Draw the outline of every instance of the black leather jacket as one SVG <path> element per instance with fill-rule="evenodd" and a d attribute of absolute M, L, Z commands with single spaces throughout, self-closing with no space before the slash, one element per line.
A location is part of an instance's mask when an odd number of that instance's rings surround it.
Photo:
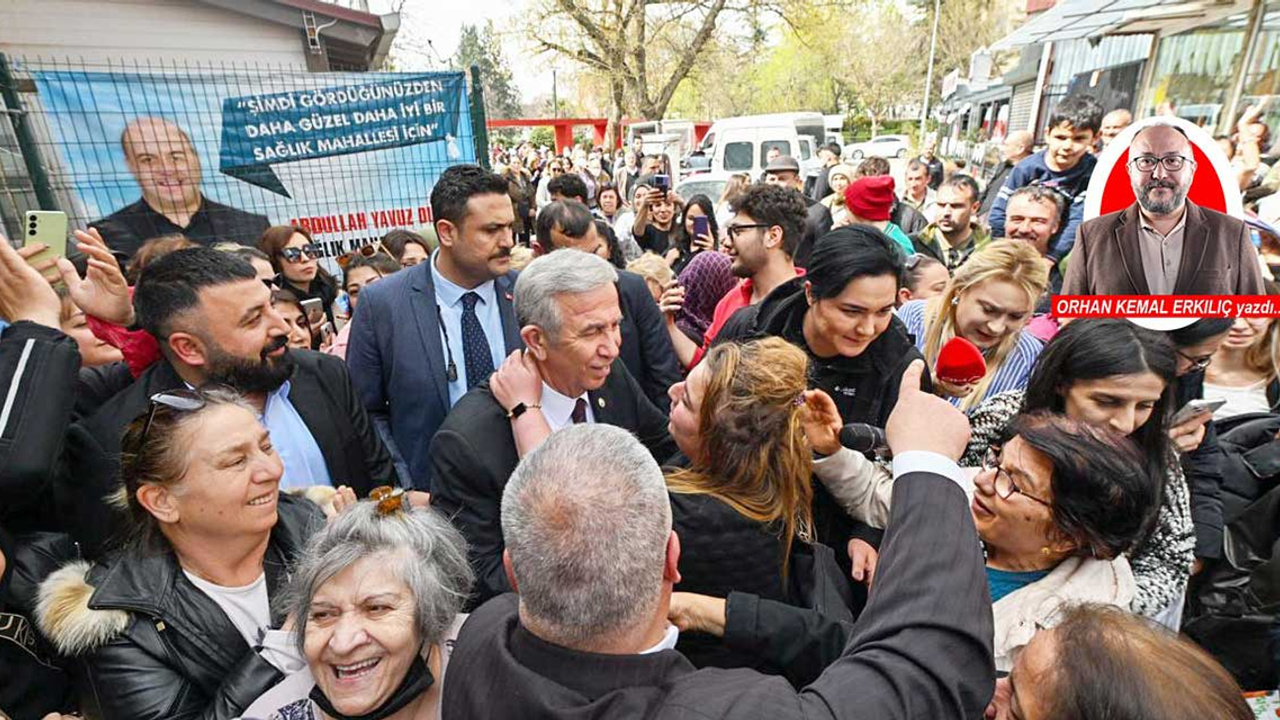
<path fill-rule="evenodd" d="M 39 627 L 60 651 L 77 659 L 77 682 L 84 714 L 108 720 L 228 719 L 237 717 L 252 701 L 283 678 L 283 674 L 251 648 L 216 603 L 186 579 L 172 551 L 151 553 L 131 548 L 111 559 L 92 566 L 79 561 L 60 569 L 41 585 L 44 601 L 39 612 Z M 320 510 L 309 501 L 282 495 L 278 507 L 279 519 L 272 533 L 264 565 L 270 598 L 273 602 L 287 583 L 289 570 L 311 534 L 324 523 Z"/>

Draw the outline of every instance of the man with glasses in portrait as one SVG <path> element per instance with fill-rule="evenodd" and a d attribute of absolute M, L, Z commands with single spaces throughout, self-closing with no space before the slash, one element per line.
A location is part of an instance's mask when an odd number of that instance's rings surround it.
<path fill-rule="evenodd" d="M 1263 294 L 1261 266 L 1245 222 L 1186 200 L 1196 169 L 1191 143 L 1181 127 L 1157 122 L 1139 130 L 1130 143 L 1127 169 L 1136 201 L 1124 210 L 1104 215 L 1084 223 L 1075 249 L 1069 258 L 1063 294 L 1165 295 Z"/>

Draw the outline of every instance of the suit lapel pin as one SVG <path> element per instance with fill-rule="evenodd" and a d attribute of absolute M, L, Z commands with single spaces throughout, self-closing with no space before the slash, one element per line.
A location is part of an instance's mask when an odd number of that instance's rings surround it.
<path fill-rule="evenodd" d="M 606 402 L 604 398 L 600 396 L 597 400 L 598 407 L 602 409 L 606 407 Z"/>

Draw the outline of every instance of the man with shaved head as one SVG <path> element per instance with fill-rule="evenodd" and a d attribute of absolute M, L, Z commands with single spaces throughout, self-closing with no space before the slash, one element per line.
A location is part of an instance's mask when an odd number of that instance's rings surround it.
<path fill-rule="evenodd" d="M 1240 220 L 1186 200 L 1197 166 L 1191 143 L 1183 130 L 1175 125 L 1157 122 L 1140 129 L 1129 145 L 1128 173 L 1136 201 L 1126 209 L 1084 222 L 1074 251 L 1069 258 L 1063 294 L 1180 295 L 1263 294 L 1261 266 L 1246 225 Z"/>
<path fill-rule="evenodd" d="M 1100 131 L 1100 149 L 1105 147 L 1109 144 L 1126 128 L 1133 122 L 1132 114 L 1129 110 L 1121 108 L 1109 112 L 1103 118 Z"/>
<path fill-rule="evenodd" d="M 201 165 L 197 151 L 188 134 L 171 120 L 155 117 L 139 117 L 129 123 L 121 135 L 121 145 L 127 167 L 141 189 L 141 199 L 94 223 L 112 251 L 125 258 L 131 257 L 146 240 L 165 235 L 181 234 L 200 244 L 212 245 L 218 242 L 233 242 L 255 247 L 260 236 L 270 225 L 268 218 L 214 202 L 201 194 Z"/>
<path fill-rule="evenodd" d="M 1031 156 L 1034 143 L 1033 135 L 1025 130 L 1009 132 L 1001 146 L 1002 162 L 982 193 L 979 216 L 985 218 L 1009 175 L 1015 166 L 1023 160 Z"/>

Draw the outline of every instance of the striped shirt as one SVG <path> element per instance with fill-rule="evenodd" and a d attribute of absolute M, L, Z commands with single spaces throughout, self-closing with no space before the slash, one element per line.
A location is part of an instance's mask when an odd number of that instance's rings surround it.
<path fill-rule="evenodd" d="M 993 379 L 982 396 L 970 406 L 976 408 L 987 398 L 1006 391 L 1025 388 L 1043 346 L 1041 342 L 1029 333 L 1020 330 L 1016 344 L 996 371 Z M 911 300 L 898 308 L 897 313 L 911 335 L 918 349 L 924 351 L 926 329 L 924 316 L 927 300 Z M 959 406 L 964 398 L 949 397 L 949 401 L 954 405 Z"/>

